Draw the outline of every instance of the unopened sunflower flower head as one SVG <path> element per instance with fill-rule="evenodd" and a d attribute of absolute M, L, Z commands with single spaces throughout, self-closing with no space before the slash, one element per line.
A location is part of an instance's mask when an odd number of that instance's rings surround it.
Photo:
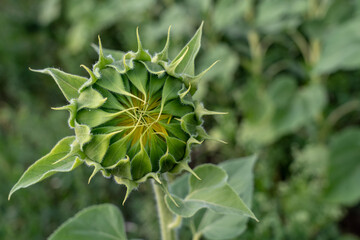
<path fill-rule="evenodd" d="M 173 60 L 169 60 L 168 53 L 170 34 L 170 28 L 165 46 L 162 51 L 153 55 L 143 49 L 138 30 L 136 31 L 138 48 L 136 52 L 131 51 L 125 52 L 103 49 L 99 37 L 99 46 L 95 47 L 99 56 L 98 60 L 91 69 L 81 65 L 89 74 L 88 78 L 66 73 L 54 68 L 49 68 L 34 71 L 51 75 L 68 101 L 68 105 L 53 109 L 58 110 L 67 110 L 70 114 L 68 124 L 74 131 L 74 136 L 70 136 L 60 140 L 50 153 L 39 161 L 47 158 L 47 164 L 52 164 L 52 168 L 37 179 L 34 183 L 60 171 L 69 171 L 84 163 L 95 168 L 89 180 L 100 171 L 104 177 L 113 177 L 117 183 L 124 184 L 127 188 L 126 200 L 128 194 L 142 182 L 151 177 L 161 184 L 161 174 L 166 172 L 175 173 L 185 170 L 194 174 L 188 164 L 192 145 L 201 144 L 204 140 L 209 138 L 202 126 L 202 116 L 222 113 L 206 110 L 200 102 L 193 100 L 193 94 L 197 91 L 198 82 L 213 65 L 199 74 L 195 74 L 194 61 L 200 47 L 202 28 L 202 24 L 192 38 Z M 28 177 L 28 172 L 37 162 L 27 170 L 9 194 L 25 186 L 24 182 Z"/>

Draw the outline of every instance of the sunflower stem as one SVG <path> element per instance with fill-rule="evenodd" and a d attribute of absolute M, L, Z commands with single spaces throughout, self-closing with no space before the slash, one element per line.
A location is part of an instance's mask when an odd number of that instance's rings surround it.
<path fill-rule="evenodd" d="M 164 193 L 160 186 L 153 180 L 151 180 L 154 192 L 156 202 L 157 206 L 157 210 L 159 219 L 161 235 L 161 239 L 164 240 L 175 240 L 177 239 L 176 235 L 175 230 L 169 227 L 169 224 L 173 221 L 174 217 L 174 216 L 168 209 L 165 203 L 164 197 Z"/>

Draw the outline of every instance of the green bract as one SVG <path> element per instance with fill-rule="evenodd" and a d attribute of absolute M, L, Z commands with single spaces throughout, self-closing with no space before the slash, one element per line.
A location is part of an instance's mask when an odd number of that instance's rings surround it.
<path fill-rule="evenodd" d="M 117 183 L 127 185 L 127 197 L 130 191 L 151 176 L 161 184 L 160 174 L 167 172 L 178 172 L 182 170 L 192 171 L 188 165 L 191 146 L 195 144 L 199 144 L 205 139 L 209 138 L 202 126 L 202 116 L 219 113 L 206 110 L 203 106 L 191 98 L 197 88 L 198 81 L 210 68 L 195 76 L 194 60 L 199 50 L 202 31 L 202 24 L 193 37 L 173 60 L 168 60 L 169 33 L 164 49 L 159 53 L 152 55 L 143 48 L 137 31 L 138 51 L 124 53 L 119 51 L 102 49 L 100 38 L 98 48 L 99 60 L 94 64 L 92 70 L 82 65 L 91 77 L 87 78 L 69 74 L 53 68 L 34 71 L 51 75 L 70 104 L 54 109 L 70 111 L 69 126 L 74 129 L 75 135 L 61 140 L 50 153 L 33 164 L 23 175 L 13 188 L 10 193 L 35 183 L 59 171 L 70 171 L 85 161 L 87 165 L 95 167 L 90 179 L 99 171 L 106 177 L 114 176 Z"/>

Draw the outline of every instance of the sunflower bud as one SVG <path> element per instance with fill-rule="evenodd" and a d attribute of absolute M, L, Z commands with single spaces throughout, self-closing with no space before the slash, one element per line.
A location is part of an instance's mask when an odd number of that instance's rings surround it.
<path fill-rule="evenodd" d="M 113 176 L 117 183 L 127 185 L 127 195 L 142 182 L 151 177 L 160 182 L 159 174 L 167 172 L 175 173 L 183 170 L 192 171 L 188 165 L 190 158 L 190 149 L 193 144 L 199 144 L 205 139 L 209 138 L 202 126 L 202 115 L 221 114 L 206 110 L 203 106 L 192 98 L 197 88 L 198 82 L 210 68 L 195 76 L 194 61 L 200 47 L 202 24 L 193 37 L 173 60 L 168 59 L 170 28 L 164 49 L 159 53 L 152 55 L 142 47 L 138 31 L 137 35 L 138 51 L 123 52 L 103 49 L 99 37 L 99 46 L 94 48 L 98 51 L 99 58 L 92 69 L 82 66 L 89 73 L 89 78 L 68 74 L 53 68 L 35 71 L 48 74 L 52 76 L 68 101 L 68 105 L 53 109 L 60 110 L 66 110 L 70 111 L 69 126 L 74 129 L 75 137 L 71 145 L 71 152 L 75 151 L 78 158 L 89 166 L 93 166 L 94 170 L 88 181 L 99 171 L 106 177 Z"/>

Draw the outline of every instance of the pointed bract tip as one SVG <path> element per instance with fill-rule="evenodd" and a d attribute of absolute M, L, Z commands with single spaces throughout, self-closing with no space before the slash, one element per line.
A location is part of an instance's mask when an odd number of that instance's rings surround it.
<path fill-rule="evenodd" d="M 99 55 L 102 56 L 103 56 L 103 52 L 101 40 L 100 35 L 98 35 L 98 41 Z"/>
<path fill-rule="evenodd" d="M 167 35 L 167 39 L 165 44 L 163 52 L 164 50 L 167 51 L 168 49 L 170 40 L 171 28 L 171 24 L 168 29 Z"/>
<path fill-rule="evenodd" d="M 188 171 L 190 173 L 196 178 L 201 181 L 202 179 L 192 170 L 188 164 L 183 164 L 184 170 Z"/>
<path fill-rule="evenodd" d="M 141 51 L 142 47 L 142 46 L 139 34 L 139 27 L 137 27 L 136 30 L 136 34 L 138 46 L 138 52 Z"/>
<path fill-rule="evenodd" d="M 194 174 L 194 178 L 195 176 L 200 182 L 202 180 L 195 172 L 191 170 L 190 172 L 193 176 Z"/>
<path fill-rule="evenodd" d="M 97 172 L 95 172 L 95 169 L 91 175 L 88 180 L 88 183 L 89 185 L 92 179 L 95 175 Z"/>
<path fill-rule="evenodd" d="M 168 37 L 170 34 L 172 25 L 169 25 L 168 30 Z"/>
<path fill-rule="evenodd" d="M 8 201 L 10 201 L 12 194 L 11 190 L 8 196 Z"/>
<path fill-rule="evenodd" d="M 182 61 L 186 55 L 189 49 L 189 48 L 187 45 L 184 52 L 178 59 L 177 58 L 174 62 L 174 60 L 169 64 L 168 69 L 169 72 L 175 72 L 175 71 L 178 66 Z"/>
<path fill-rule="evenodd" d="M 206 69 L 194 77 L 193 81 L 197 82 L 198 81 L 209 71 L 221 60 L 218 60 L 216 61 L 212 64 Z"/>
<path fill-rule="evenodd" d="M 168 51 L 170 43 L 170 39 L 171 25 L 170 25 L 168 29 L 166 42 L 165 43 L 164 47 L 161 52 L 157 53 L 155 57 L 152 59 L 156 62 L 160 60 L 163 60 L 164 61 L 168 59 Z"/>
<path fill-rule="evenodd" d="M 202 21 L 198 29 L 197 28 L 197 32 L 200 32 L 202 35 L 203 24 L 204 26 L 204 21 Z M 197 34 L 196 32 L 195 35 Z"/>
<path fill-rule="evenodd" d="M 97 79 L 93 72 L 86 66 L 82 64 L 81 63 L 80 67 L 84 68 L 90 76 L 92 80 L 93 78 L 93 80 L 96 79 Z"/>
<path fill-rule="evenodd" d="M 99 167 L 95 165 L 94 168 L 94 169 L 91 175 L 88 180 L 88 183 L 89 185 L 92 179 L 100 169 Z"/>
<path fill-rule="evenodd" d="M 224 144 L 228 144 L 229 143 L 220 139 L 217 140 L 217 141 Z"/>
<path fill-rule="evenodd" d="M 30 67 L 29 66 L 29 70 L 33 72 L 46 73 L 44 72 L 48 69 L 44 68 L 46 69 L 33 69 Z"/>
<path fill-rule="evenodd" d="M 123 207 L 125 203 L 128 198 L 130 193 L 132 190 L 128 189 L 130 188 L 128 186 L 126 192 L 123 202 L 122 203 Z"/>
<path fill-rule="evenodd" d="M 171 24 L 168 29 L 167 36 L 166 45 L 165 43 L 165 48 L 163 49 L 168 48 L 169 43 L 170 39 L 171 29 Z"/>

